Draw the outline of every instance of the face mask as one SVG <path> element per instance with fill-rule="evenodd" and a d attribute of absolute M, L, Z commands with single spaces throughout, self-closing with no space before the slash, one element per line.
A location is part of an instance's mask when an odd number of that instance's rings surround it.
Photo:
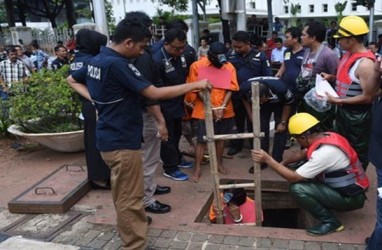
<path fill-rule="evenodd" d="M 208 53 L 208 58 L 215 67 L 220 68 L 224 65 L 222 64 L 217 56 L 211 53 Z"/>
<path fill-rule="evenodd" d="M 226 203 L 230 202 L 233 196 L 233 194 L 229 192 L 225 193 L 224 194 L 223 201 Z"/>

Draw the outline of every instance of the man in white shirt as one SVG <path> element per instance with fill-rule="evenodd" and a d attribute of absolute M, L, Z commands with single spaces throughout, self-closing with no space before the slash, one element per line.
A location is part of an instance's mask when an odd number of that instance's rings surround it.
<path fill-rule="evenodd" d="M 291 159 L 285 160 L 279 163 L 262 150 L 252 150 L 252 159 L 257 162 L 265 163 L 269 166 L 281 176 L 291 183 L 289 190 L 290 195 L 295 199 L 300 206 L 306 210 L 322 223 L 307 229 L 307 234 L 318 236 L 328 234 L 334 232 L 342 231 L 344 227 L 341 222 L 337 220 L 330 210 L 349 211 L 362 208 L 366 197 L 364 193 L 369 186 L 369 181 L 364 171 L 355 151 L 344 137 L 336 133 L 330 132 L 320 132 L 319 121 L 311 115 L 307 113 L 298 113 L 289 119 L 289 123 L 288 128 L 291 135 L 295 137 L 298 143 L 305 149 L 298 153 L 293 155 Z M 295 171 L 283 166 L 289 163 L 305 159 L 308 161 Z"/>
<path fill-rule="evenodd" d="M 286 49 L 286 47 L 284 47 L 283 42 L 281 38 L 276 38 L 275 41 L 275 45 L 276 47 L 272 50 L 271 55 L 271 62 L 273 71 L 278 72 L 276 71 L 280 68 L 281 64 L 284 60 L 284 53 Z"/>
<path fill-rule="evenodd" d="M 19 82 L 27 82 L 28 78 L 31 74 L 28 69 L 22 61 L 18 60 L 17 55 L 17 51 L 14 46 L 9 46 L 7 49 L 7 53 L 8 59 L 4 60 L 5 61 L 0 62 L 0 75 L 1 95 L 3 100 L 7 100 L 8 98 L 9 91 L 14 83 Z"/>

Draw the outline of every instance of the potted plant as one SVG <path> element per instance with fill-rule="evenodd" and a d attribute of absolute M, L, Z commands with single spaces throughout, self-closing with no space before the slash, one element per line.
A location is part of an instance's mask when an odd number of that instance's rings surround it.
<path fill-rule="evenodd" d="M 9 119 L 15 124 L 8 128 L 8 131 L 13 134 L 29 138 L 37 142 L 54 150 L 64 152 L 74 152 L 84 150 L 83 137 L 83 132 L 80 119 L 78 118 L 80 113 L 81 102 L 78 95 L 69 87 L 66 81 L 68 74 L 68 65 L 67 65 L 56 71 L 44 69 L 33 74 L 27 84 L 17 83 L 13 85 L 12 96 L 9 101 Z"/>

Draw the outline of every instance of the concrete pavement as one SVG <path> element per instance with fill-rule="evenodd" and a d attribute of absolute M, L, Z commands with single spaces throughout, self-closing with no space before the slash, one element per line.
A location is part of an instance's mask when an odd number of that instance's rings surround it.
<path fill-rule="evenodd" d="M 202 223 L 196 220 L 210 196 L 212 191 L 211 180 L 208 165 L 203 167 L 203 174 L 199 183 L 173 181 L 164 177 L 159 166 L 157 173 L 156 180 L 158 184 L 172 186 L 172 193 L 157 197 L 158 201 L 172 205 L 171 213 L 161 215 L 151 214 L 153 221 L 149 230 L 149 246 L 155 249 L 209 249 L 308 249 L 332 250 L 343 249 L 365 249 L 364 238 L 370 235 L 375 223 L 375 209 L 376 189 L 374 169 L 368 168 L 368 174 L 372 180 L 372 185 L 368 193 L 368 199 L 363 209 L 346 213 L 339 213 L 338 217 L 345 224 L 345 231 L 320 237 L 307 236 L 304 229 L 297 229 L 266 227 L 259 228 L 247 226 L 227 225 L 212 225 L 208 222 Z M 67 221 L 69 213 L 54 215 L 46 214 L 38 215 L 10 214 L 7 208 L 7 202 L 62 165 L 76 163 L 84 163 L 84 153 L 66 154 L 54 152 L 47 149 L 43 149 L 32 152 L 21 153 L 15 157 L 0 162 L 0 189 L 2 193 L 0 200 L 0 248 L 9 250 L 18 249 L 28 250 L 33 249 L 108 249 L 112 250 L 120 248 L 120 240 L 116 233 L 115 220 L 115 213 L 109 190 L 92 190 L 71 209 L 70 213 L 78 214 L 70 223 L 63 225 L 62 221 Z M 221 178 L 244 179 L 253 178 L 247 172 L 251 163 L 249 150 L 247 148 L 232 159 L 225 159 L 224 165 L 232 171 L 229 176 L 220 176 Z M 271 169 L 265 169 L 262 173 L 263 179 L 281 180 Z M 186 173 L 191 174 L 193 169 L 188 169 Z"/>

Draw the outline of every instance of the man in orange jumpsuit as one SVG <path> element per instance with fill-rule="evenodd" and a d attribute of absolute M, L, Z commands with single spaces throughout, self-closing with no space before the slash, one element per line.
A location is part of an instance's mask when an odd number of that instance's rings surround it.
<path fill-rule="evenodd" d="M 236 76 L 236 71 L 233 65 L 227 61 L 225 56 L 226 48 L 222 42 L 214 42 L 210 47 L 207 57 L 201 59 L 195 62 L 191 65 L 187 81 L 191 83 L 196 79 L 206 78 L 212 80 L 213 82 L 219 79 L 213 86 L 211 94 L 211 105 L 213 110 L 214 128 L 215 134 L 227 134 L 232 133 L 232 129 L 234 124 L 234 113 L 231 98 L 232 91 L 238 91 L 239 87 Z M 193 182 L 198 182 L 201 175 L 201 163 L 206 144 L 203 137 L 206 133 L 205 119 L 203 99 L 202 93 L 192 93 L 186 96 L 186 102 L 194 102 L 194 108 L 192 114 L 192 118 L 196 119 L 198 124 L 197 143 L 195 157 L 195 167 L 193 177 Z M 224 141 L 216 141 L 216 152 L 219 172 L 223 174 L 228 174 L 228 170 L 223 166 L 221 161 L 224 149 Z"/>

